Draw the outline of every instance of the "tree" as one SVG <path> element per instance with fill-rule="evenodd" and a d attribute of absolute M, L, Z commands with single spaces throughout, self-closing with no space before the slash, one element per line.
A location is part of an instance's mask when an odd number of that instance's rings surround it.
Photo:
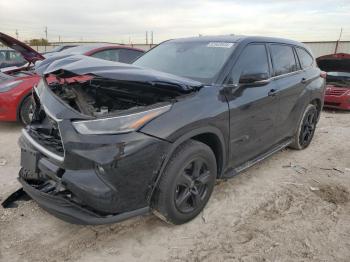
<path fill-rule="evenodd" d="M 33 39 L 29 40 L 29 44 L 32 46 L 47 46 L 51 44 L 48 41 L 48 40 L 42 38 L 40 39 Z"/>

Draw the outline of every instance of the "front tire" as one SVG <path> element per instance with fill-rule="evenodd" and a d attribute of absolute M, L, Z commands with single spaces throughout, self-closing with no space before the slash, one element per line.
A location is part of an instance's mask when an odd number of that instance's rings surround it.
<path fill-rule="evenodd" d="M 31 122 L 33 114 L 33 106 L 31 97 L 29 96 L 24 99 L 21 105 L 19 112 L 19 119 L 24 126 L 28 125 Z"/>
<path fill-rule="evenodd" d="M 159 183 L 154 200 L 153 208 L 156 215 L 167 222 L 179 225 L 187 222 L 193 219 L 201 212 L 208 201 L 213 190 L 217 173 L 217 167 L 215 155 L 207 145 L 197 141 L 189 140 L 180 145 L 176 150 L 169 161 Z"/>
<path fill-rule="evenodd" d="M 319 113 L 315 105 L 309 104 L 306 108 L 303 114 L 303 116 L 299 124 L 298 129 L 293 139 L 293 140 L 292 144 L 288 147 L 290 147 L 297 150 L 301 150 L 307 148 L 310 144 L 313 138 L 317 123 L 318 119 L 318 115 Z"/>

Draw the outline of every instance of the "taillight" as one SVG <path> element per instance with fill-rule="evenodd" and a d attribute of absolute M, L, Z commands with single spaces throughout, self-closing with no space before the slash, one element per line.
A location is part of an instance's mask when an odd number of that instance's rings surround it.
<path fill-rule="evenodd" d="M 327 72 L 323 71 L 320 72 L 320 77 L 324 78 L 325 80 L 327 76 Z"/>

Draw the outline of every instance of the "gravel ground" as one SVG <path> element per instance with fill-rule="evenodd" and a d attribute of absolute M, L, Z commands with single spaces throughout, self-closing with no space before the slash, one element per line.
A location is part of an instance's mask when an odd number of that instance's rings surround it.
<path fill-rule="evenodd" d="M 152 215 L 134 218 L 118 224 L 99 226 L 81 226 L 65 223 L 48 214 L 31 201 L 21 202 L 18 208 L 8 209 L 0 208 L 0 261 L 239 261 L 350 261 L 350 114 L 341 112 L 323 112 L 313 141 L 309 148 L 303 151 L 285 149 L 230 180 L 218 182 L 211 199 L 204 211 L 194 220 L 182 226 L 167 225 Z M 19 124 L 4 123 L 0 125 L 0 200 L 19 187 L 16 178 L 19 167 L 19 150 L 17 144 L 20 128 Z"/>

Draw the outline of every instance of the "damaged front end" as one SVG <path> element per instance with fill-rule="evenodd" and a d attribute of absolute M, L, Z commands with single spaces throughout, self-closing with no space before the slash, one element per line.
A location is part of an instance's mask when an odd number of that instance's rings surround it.
<path fill-rule="evenodd" d="M 170 142 L 143 133 L 139 131 L 145 125 L 160 115 L 165 114 L 178 99 L 191 93 L 200 87 L 199 83 L 181 79 L 153 71 L 148 74 L 146 69 L 114 63 L 95 61 L 104 64 L 91 69 L 81 68 L 85 63 L 73 66 L 69 63 L 64 66 L 65 61 L 56 61 L 61 64 L 59 69 L 52 70 L 46 69 L 42 80 L 36 88 L 33 97 L 35 108 L 32 123 L 23 130 L 19 143 L 21 150 L 21 170 L 19 174 L 19 180 L 25 192 L 47 211 L 66 221 L 81 224 L 100 224 L 117 222 L 129 217 L 145 213 L 149 210 L 150 195 L 164 159 L 171 145 Z M 88 64 L 92 62 L 90 57 Z"/>
<path fill-rule="evenodd" d="M 340 53 L 323 56 L 316 59 L 319 67 L 323 70 L 327 72 L 326 81 L 326 88 L 324 104 L 325 107 L 333 108 L 337 109 L 350 110 L 350 54 Z"/>

